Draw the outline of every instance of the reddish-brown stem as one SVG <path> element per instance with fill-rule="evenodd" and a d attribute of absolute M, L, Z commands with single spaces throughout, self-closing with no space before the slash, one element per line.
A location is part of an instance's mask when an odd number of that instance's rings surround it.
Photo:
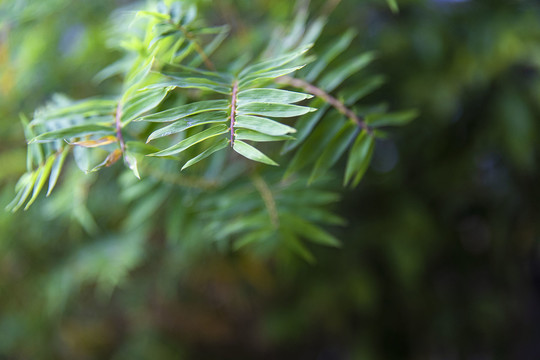
<path fill-rule="evenodd" d="M 283 76 L 276 79 L 276 82 L 287 85 L 302 89 L 307 92 L 322 99 L 336 109 L 342 114 L 346 116 L 360 127 L 369 133 L 373 130 L 367 125 L 363 118 L 358 116 L 350 109 L 346 105 L 323 90 L 302 79 L 293 78 L 288 76 Z"/>
<path fill-rule="evenodd" d="M 238 81 L 234 81 L 231 99 L 231 104 L 230 125 L 230 141 L 232 147 L 234 144 L 234 129 L 236 113 L 236 106 L 238 87 Z"/>
<path fill-rule="evenodd" d="M 123 155 L 125 152 L 125 144 L 121 130 L 121 124 L 122 108 L 122 104 L 120 101 L 117 107 L 115 118 L 116 129 L 116 133 L 118 141 L 119 142 L 122 153 Z"/>

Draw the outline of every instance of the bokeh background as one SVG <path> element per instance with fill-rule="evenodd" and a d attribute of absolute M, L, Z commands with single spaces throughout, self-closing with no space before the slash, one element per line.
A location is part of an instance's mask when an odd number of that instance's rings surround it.
<path fill-rule="evenodd" d="M 96 247 L 96 236 L 88 233 L 95 224 L 113 229 L 123 208 L 115 203 L 117 175 L 113 169 L 88 177 L 84 187 L 59 191 L 46 200 L 41 198 L 30 210 L 13 214 L 0 211 L 0 359 L 476 359 L 536 359 L 540 358 L 539 160 L 540 72 L 540 4 L 533 0 L 401 0 L 399 13 L 393 13 L 384 1 L 312 1 L 313 14 L 335 5 L 323 37 L 327 43 L 351 27 L 358 31 L 350 53 L 376 49 L 378 58 L 371 70 L 386 75 L 387 84 L 371 96 L 371 101 L 387 101 L 393 109 L 417 108 L 421 115 L 409 125 L 392 131 L 387 139 L 377 143 L 374 160 L 359 188 L 344 193 L 335 210 L 349 222 L 346 226 L 331 229 L 343 242 L 343 249 L 312 247 L 318 262 L 313 266 L 299 259 L 261 261 L 245 253 L 223 253 L 201 245 L 171 263 L 165 255 L 169 250 L 158 233 L 146 240 L 144 254 L 127 254 L 110 239 L 107 247 Z M 116 8 L 137 5 L 127 0 L 4 0 L 0 5 L 0 205 L 5 206 L 14 195 L 14 184 L 26 166 L 25 143 L 18 117 L 21 112 L 29 115 L 56 92 L 65 93 L 76 99 L 115 91 L 115 82 L 95 83 L 94 74 L 120 56 L 110 43 L 110 24 Z M 285 0 L 201 1 L 202 12 L 211 22 L 232 24 L 232 34 L 249 46 L 273 26 L 286 25 L 293 17 L 294 3 Z M 98 291 L 99 268 L 124 257 L 143 257 L 139 265 L 126 274 L 116 287 Z"/>

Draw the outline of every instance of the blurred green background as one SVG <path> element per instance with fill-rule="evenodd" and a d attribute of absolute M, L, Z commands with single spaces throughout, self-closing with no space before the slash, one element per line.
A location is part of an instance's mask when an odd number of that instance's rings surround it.
<path fill-rule="evenodd" d="M 540 276 L 539 241 L 540 208 L 538 150 L 540 103 L 540 3 L 530 0 L 402 0 L 399 14 L 391 13 L 385 1 L 341 0 L 330 17 L 322 41 L 330 42 L 351 26 L 359 32 L 350 53 L 376 49 L 379 57 L 372 69 L 385 75 L 388 83 L 369 100 L 389 102 L 392 109 L 419 108 L 421 116 L 406 127 L 393 130 L 388 139 L 377 143 L 373 162 L 359 188 L 345 191 L 336 211 L 348 220 L 347 227 L 332 229 L 344 244 L 342 249 L 312 247 L 318 262 L 311 266 L 300 259 L 278 258 L 264 262 L 245 253 L 224 254 L 209 247 L 187 248 L 173 261 L 166 255 L 170 250 L 158 232 L 147 238 L 144 253 L 126 254 L 123 248 L 115 248 L 115 238 L 100 239 L 108 246 L 92 247 L 96 240 L 81 226 L 91 213 L 102 228 L 116 229 L 123 208 L 114 201 L 118 187 L 114 169 L 86 177 L 79 187 L 59 190 L 48 199 L 40 199 L 29 211 L 16 213 L 0 212 L 0 359 L 404 359 L 540 359 Z M 17 114 L 29 114 L 58 91 L 74 98 L 115 93 L 115 82 L 96 83 L 92 79 L 99 70 L 119 57 L 110 44 L 111 17 L 120 16 L 112 10 L 137 5 L 128 1 L 92 0 L 4 1 L 0 5 L 0 205 L 5 206 L 14 195 L 14 184 L 26 167 L 24 138 Z M 285 0 L 201 1 L 202 13 L 217 24 L 231 23 L 233 35 L 249 46 L 274 26 L 287 24 L 293 17 L 294 4 Z M 122 258 L 143 258 L 136 268 L 125 275 L 118 288 L 95 291 L 100 266 Z M 336 2 L 312 1 L 313 14 Z"/>

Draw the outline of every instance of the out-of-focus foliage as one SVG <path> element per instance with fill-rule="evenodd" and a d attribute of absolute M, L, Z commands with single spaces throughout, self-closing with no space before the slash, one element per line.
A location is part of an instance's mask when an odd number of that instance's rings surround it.
<path fill-rule="evenodd" d="M 538 358 L 538 268 L 538 151 L 540 8 L 534 1 L 496 1 L 402 0 L 397 13 L 384 1 L 312 1 L 306 15 L 331 14 L 313 53 L 321 59 L 341 42 L 351 42 L 346 52 L 335 58 L 334 66 L 354 64 L 353 56 L 375 50 L 377 59 L 347 85 L 355 89 L 370 85 L 378 90 L 354 106 L 355 112 L 417 108 L 421 117 L 374 142 L 373 160 L 362 183 L 356 190 L 340 190 L 343 178 L 332 172 L 307 188 L 306 184 L 318 164 L 313 159 L 306 175 L 281 181 L 281 170 L 268 169 L 240 178 L 246 164 L 224 170 L 219 157 L 206 159 L 205 176 L 179 175 L 176 161 L 162 167 L 155 158 L 141 169 L 142 181 L 117 166 L 86 175 L 72 165 L 65 169 L 51 197 L 40 196 L 26 212 L 0 213 L 0 358 L 67 358 L 318 358 L 322 359 L 463 358 Z M 123 2 L 46 0 L 0 2 L 0 103 L 2 207 L 11 201 L 16 180 L 26 169 L 26 150 L 18 113 L 30 114 L 60 91 L 75 99 L 121 93 L 120 75 L 100 82 L 95 76 L 103 68 L 124 56 L 111 41 L 111 31 L 126 31 L 111 26 L 130 14 L 112 11 L 119 7 L 138 9 L 140 5 Z M 246 59 L 237 59 L 239 65 L 260 53 L 273 54 L 265 40 L 270 32 L 291 31 L 304 15 L 289 1 L 221 1 L 199 1 L 199 12 L 210 25 L 229 24 L 234 41 L 217 49 L 214 56 L 226 63 L 234 60 L 230 54 L 246 53 Z M 309 213 L 309 220 L 330 226 L 323 233 L 342 240 L 342 249 L 323 248 L 298 240 L 310 237 L 310 227 L 297 215 Z M 247 243 L 264 239 L 253 251 L 230 251 L 231 238 Z M 288 229 L 288 247 L 271 238 L 276 222 Z M 334 95 L 341 100 L 357 96 L 342 86 Z M 322 88 L 331 86 L 332 79 L 308 79 Z M 298 74 L 305 79 L 317 65 L 315 61 Z M 223 192 L 236 194 L 233 202 L 222 196 Z M 348 159 L 335 160 L 342 171 Z M 261 230 L 250 238 L 250 225 Z M 144 132 L 137 128 L 128 137 Z"/>

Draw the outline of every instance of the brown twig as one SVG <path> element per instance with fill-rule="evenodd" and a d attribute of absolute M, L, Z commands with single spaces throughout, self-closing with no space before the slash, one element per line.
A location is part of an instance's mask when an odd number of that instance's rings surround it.
<path fill-rule="evenodd" d="M 302 89 L 307 92 L 313 95 L 322 99 L 336 109 L 342 114 L 348 117 L 352 121 L 367 132 L 371 134 L 372 130 L 367 124 L 363 118 L 358 116 L 350 109 L 346 105 L 323 90 L 302 79 L 293 78 L 288 76 L 283 76 L 276 79 L 276 82 L 287 85 Z"/>

